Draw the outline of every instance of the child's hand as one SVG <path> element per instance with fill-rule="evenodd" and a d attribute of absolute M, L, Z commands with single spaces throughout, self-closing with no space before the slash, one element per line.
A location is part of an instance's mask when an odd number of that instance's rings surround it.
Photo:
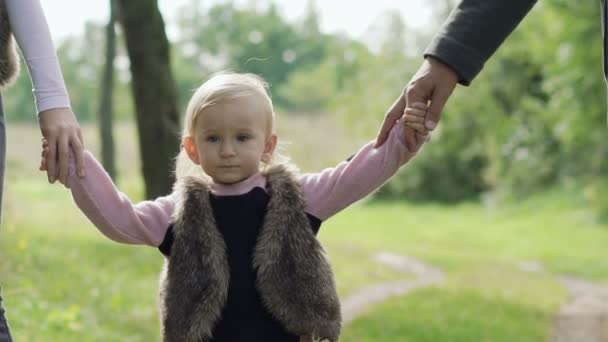
<path fill-rule="evenodd" d="M 407 107 L 404 111 L 403 119 L 404 123 L 404 128 L 405 132 L 414 132 L 414 138 L 409 140 L 415 140 L 415 147 L 412 152 L 417 152 L 422 145 L 426 142 L 430 140 L 429 131 L 425 126 L 425 119 L 427 112 L 428 106 L 423 103 L 417 102 Z M 405 127 L 411 128 L 411 130 L 406 130 Z"/>
<path fill-rule="evenodd" d="M 47 163 L 48 154 L 49 154 L 48 142 L 46 139 L 42 138 L 42 147 L 41 160 L 39 168 L 40 171 L 46 171 L 48 170 Z"/>

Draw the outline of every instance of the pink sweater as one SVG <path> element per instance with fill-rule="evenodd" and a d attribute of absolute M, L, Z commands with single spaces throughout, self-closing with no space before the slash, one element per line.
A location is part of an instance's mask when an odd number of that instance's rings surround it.
<path fill-rule="evenodd" d="M 88 151 L 85 155 L 86 161 L 86 177 L 82 179 L 75 175 L 73 158 L 72 157 L 68 186 L 77 205 L 95 226 L 105 235 L 114 241 L 131 244 L 143 244 L 157 247 L 162 242 L 166 232 L 172 222 L 175 202 L 172 194 L 149 201 L 133 204 L 128 197 L 117 189 L 101 165 Z M 369 143 L 362 147 L 350 161 L 344 161 L 334 167 L 325 169 L 317 173 L 306 173 L 297 177 L 303 191 L 306 204 L 306 212 L 323 221 L 355 202 L 363 198 L 378 188 L 386 181 L 403 165 L 414 156 L 404 145 L 403 123 L 399 121 L 392 130 L 387 141 L 378 148 L 373 148 L 374 142 Z M 265 188 L 266 179 L 260 172 L 240 182 L 232 185 L 211 184 L 211 192 L 218 196 L 237 195 L 247 193 L 255 187 Z"/>
<path fill-rule="evenodd" d="M 40 4 L 39 0 L 5 0 L 12 31 L 27 64 L 32 82 L 38 112 L 55 108 L 70 108 L 70 102 L 46 20 Z"/>

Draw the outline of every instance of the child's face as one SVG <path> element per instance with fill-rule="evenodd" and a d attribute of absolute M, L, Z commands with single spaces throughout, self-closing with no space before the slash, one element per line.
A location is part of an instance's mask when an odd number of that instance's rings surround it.
<path fill-rule="evenodd" d="M 258 172 L 261 161 L 271 157 L 277 142 L 277 136 L 268 131 L 269 115 L 264 112 L 263 100 L 253 94 L 208 107 L 198 117 L 195 128 L 195 136 L 184 138 L 184 147 L 191 160 L 202 167 L 205 173 L 211 177 L 216 183 L 231 184 L 244 180 Z"/>

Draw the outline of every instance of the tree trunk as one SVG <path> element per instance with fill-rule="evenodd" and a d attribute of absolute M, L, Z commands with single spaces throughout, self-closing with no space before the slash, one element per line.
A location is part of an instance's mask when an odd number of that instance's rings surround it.
<path fill-rule="evenodd" d="M 109 0 L 110 10 L 110 18 L 106 28 L 106 53 L 102 79 L 101 89 L 100 104 L 98 116 L 99 122 L 102 159 L 102 164 L 112 179 L 116 182 L 117 174 L 115 163 L 115 148 L 113 135 L 112 131 L 113 127 L 113 80 L 114 62 L 116 51 L 115 18 L 113 0 Z"/>
<path fill-rule="evenodd" d="M 146 198 L 151 199 L 170 193 L 173 182 L 173 159 L 178 152 L 179 142 L 179 121 L 177 103 L 176 86 L 170 66 L 170 51 L 163 20 L 156 0 L 117 0 L 120 11 L 119 19 L 125 35 L 132 77 L 131 84 L 135 102 L 140 146 L 142 158 L 142 168 L 146 189 Z"/>

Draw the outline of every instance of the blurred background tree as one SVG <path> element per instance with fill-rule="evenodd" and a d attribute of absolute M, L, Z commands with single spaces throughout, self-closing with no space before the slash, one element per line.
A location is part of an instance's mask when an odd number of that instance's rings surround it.
<path fill-rule="evenodd" d="M 401 199 L 452 202 L 485 199 L 493 203 L 519 198 L 554 187 L 578 186 L 600 217 L 608 212 L 608 201 L 600 195 L 607 192 L 608 148 L 606 142 L 606 102 L 601 59 L 601 26 L 596 2 L 576 2 L 561 0 L 547 0 L 538 4 L 519 27 L 507 40 L 469 88 L 458 87 L 445 108 L 441 124 L 430 145 L 376 196 Z M 276 5 L 261 5 L 254 1 L 244 6 L 227 1 L 206 6 L 195 0 L 178 10 L 176 22 L 177 32 L 171 43 L 171 67 L 178 96 L 177 108 L 183 109 L 193 90 L 213 72 L 226 69 L 260 74 L 267 80 L 278 111 L 287 115 L 327 115 L 343 120 L 354 136 L 374 138 L 385 112 L 421 63 L 421 54 L 434 30 L 454 6 L 455 0 L 433 1 L 435 20 L 427 32 L 411 30 L 396 11 L 389 11 L 377 19 L 361 41 L 339 34 L 322 33 L 319 26 L 319 12 L 314 1 L 308 1 L 305 13 L 296 22 L 285 19 Z M 59 53 L 74 108 L 82 121 L 94 120 L 98 101 L 99 74 L 104 62 L 104 25 L 90 23 L 82 36 L 73 36 L 60 42 Z M 116 62 L 115 116 L 119 120 L 133 120 L 133 108 L 127 88 L 132 80 L 124 46 L 124 32 L 119 29 Z M 22 77 L 7 98 L 6 106 L 11 120 L 33 120 L 29 80 Z M 168 155 L 147 166 L 165 168 L 170 161 Z M 171 129 L 178 127 L 172 118 Z"/>

